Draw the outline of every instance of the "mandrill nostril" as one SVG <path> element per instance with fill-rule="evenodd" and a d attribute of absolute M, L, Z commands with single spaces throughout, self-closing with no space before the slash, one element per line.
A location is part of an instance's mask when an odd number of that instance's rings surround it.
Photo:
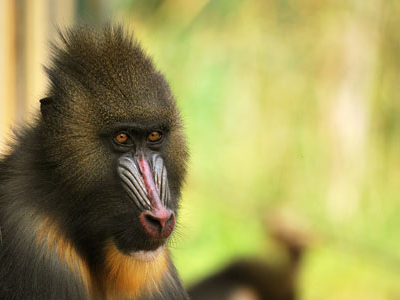
<path fill-rule="evenodd" d="M 168 212 L 167 214 L 164 214 L 161 216 L 154 215 L 154 214 L 150 212 L 144 215 L 145 222 L 146 221 L 147 222 L 149 226 L 161 232 L 163 229 L 171 219 L 172 217 L 172 212 Z"/>
<path fill-rule="evenodd" d="M 153 228 L 159 231 L 161 231 L 164 226 L 164 220 L 161 220 L 154 217 L 150 215 L 145 215 L 145 221 L 148 223 L 149 227 Z"/>
<path fill-rule="evenodd" d="M 175 224 L 175 220 L 174 213 L 167 209 L 163 209 L 155 212 L 149 211 L 143 212 L 140 216 L 140 220 L 146 232 L 150 237 L 157 238 L 167 238 L 171 234 Z"/>

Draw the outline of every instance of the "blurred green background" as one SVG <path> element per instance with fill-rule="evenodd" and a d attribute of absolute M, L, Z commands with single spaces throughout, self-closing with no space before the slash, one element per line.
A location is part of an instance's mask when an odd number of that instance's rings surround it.
<path fill-rule="evenodd" d="M 273 260 L 276 250 L 266 232 L 265 217 L 278 215 L 301 223 L 314 240 L 306 255 L 300 274 L 299 290 L 301 299 L 400 299 L 400 4 L 399 0 L 302 0 L 247 0 L 178 1 L 166 0 L 102 1 L 103 11 L 91 10 L 92 1 L 78 1 L 77 11 L 81 18 L 92 17 L 95 21 L 110 17 L 129 25 L 169 82 L 182 110 L 191 153 L 188 179 L 184 190 L 179 229 L 172 244 L 175 263 L 186 284 L 193 283 L 237 257 L 255 256 Z"/>
<path fill-rule="evenodd" d="M 307 254 L 300 276 L 300 299 L 400 299 L 400 33 L 400 1 L 291 0 L 269 1 L 258 0 L 172 1 L 148 1 L 122 1 L 121 19 L 131 20 L 137 36 L 154 57 L 156 63 L 168 79 L 183 111 L 191 152 L 189 176 L 183 197 L 181 224 L 174 251 L 177 266 L 185 282 L 193 282 L 236 257 L 247 255 L 265 256 L 271 246 L 262 221 L 266 215 L 277 213 L 303 221 L 316 241 Z"/>

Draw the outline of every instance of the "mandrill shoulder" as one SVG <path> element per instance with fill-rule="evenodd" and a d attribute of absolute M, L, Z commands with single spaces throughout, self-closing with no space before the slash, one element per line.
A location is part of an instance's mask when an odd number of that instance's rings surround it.
<path fill-rule="evenodd" d="M 13 197 L 8 197 L 7 202 L 2 201 L 0 220 L 1 237 L 0 242 L 0 299 L 8 300 L 15 299 L 30 299 L 34 300 L 45 299 L 89 299 L 87 285 L 80 274 L 86 270 L 85 266 L 73 246 L 64 235 L 57 232 L 56 226 L 47 222 L 47 218 L 40 214 L 34 207 L 15 202 L 9 201 Z M 3 191 L 1 196 L 3 201 L 5 196 Z"/>
<path fill-rule="evenodd" d="M 17 135 L 19 140 L 15 143 L 14 150 L 0 159 L 0 299 L 8 300 L 21 299 L 87 299 L 87 293 L 83 287 L 81 280 L 76 275 L 73 269 L 65 267 L 67 260 L 60 260 L 59 255 L 65 255 L 72 252 L 71 247 L 66 244 L 62 245 L 62 238 L 56 238 L 54 227 L 46 224 L 46 211 L 40 204 L 45 197 L 49 202 L 51 197 L 36 187 L 46 184 L 35 171 L 37 162 L 34 156 L 34 134 L 28 130 Z"/>

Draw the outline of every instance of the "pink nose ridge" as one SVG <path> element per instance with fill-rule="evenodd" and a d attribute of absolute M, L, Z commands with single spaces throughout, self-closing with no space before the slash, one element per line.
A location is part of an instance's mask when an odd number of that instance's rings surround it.
<path fill-rule="evenodd" d="M 175 222 L 175 218 L 174 213 L 170 210 L 163 207 L 163 208 L 153 211 L 146 211 L 141 213 L 139 217 L 141 223 L 147 234 L 151 237 L 157 239 L 164 239 L 168 237 L 172 232 L 174 228 Z"/>

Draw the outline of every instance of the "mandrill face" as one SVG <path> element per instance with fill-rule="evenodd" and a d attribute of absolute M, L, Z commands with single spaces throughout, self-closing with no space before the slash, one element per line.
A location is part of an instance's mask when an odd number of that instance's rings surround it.
<path fill-rule="evenodd" d="M 127 254 L 143 251 L 155 251 L 165 243 L 175 228 L 180 191 L 186 168 L 187 150 L 179 113 L 174 99 L 164 78 L 154 67 L 151 61 L 142 51 L 139 45 L 118 28 L 110 27 L 99 35 L 87 34 L 84 28 L 80 33 L 79 28 L 64 35 L 64 47 L 55 49 L 53 64 L 47 70 L 51 83 L 49 96 L 41 101 L 42 122 L 41 127 L 41 137 L 45 142 L 44 159 L 55 172 L 48 180 L 63 189 L 66 198 L 55 204 L 65 212 L 64 218 L 71 235 L 85 247 L 92 247 L 91 252 L 111 243 L 122 253 Z"/>
<path fill-rule="evenodd" d="M 169 185 L 168 172 L 163 157 L 163 151 L 164 143 L 168 143 L 168 131 L 159 127 L 144 129 L 139 129 L 133 126 L 127 126 L 117 129 L 112 141 L 116 156 L 118 178 L 125 194 L 125 201 L 132 207 L 121 215 L 113 219 L 114 227 L 113 240 L 119 250 L 123 252 L 132 252 L 143 250 L 155 250 L 163 244 L 173 231 L 175 226 L 176 202 L 176 195 L 171 196 L 171 191 Z"/>

